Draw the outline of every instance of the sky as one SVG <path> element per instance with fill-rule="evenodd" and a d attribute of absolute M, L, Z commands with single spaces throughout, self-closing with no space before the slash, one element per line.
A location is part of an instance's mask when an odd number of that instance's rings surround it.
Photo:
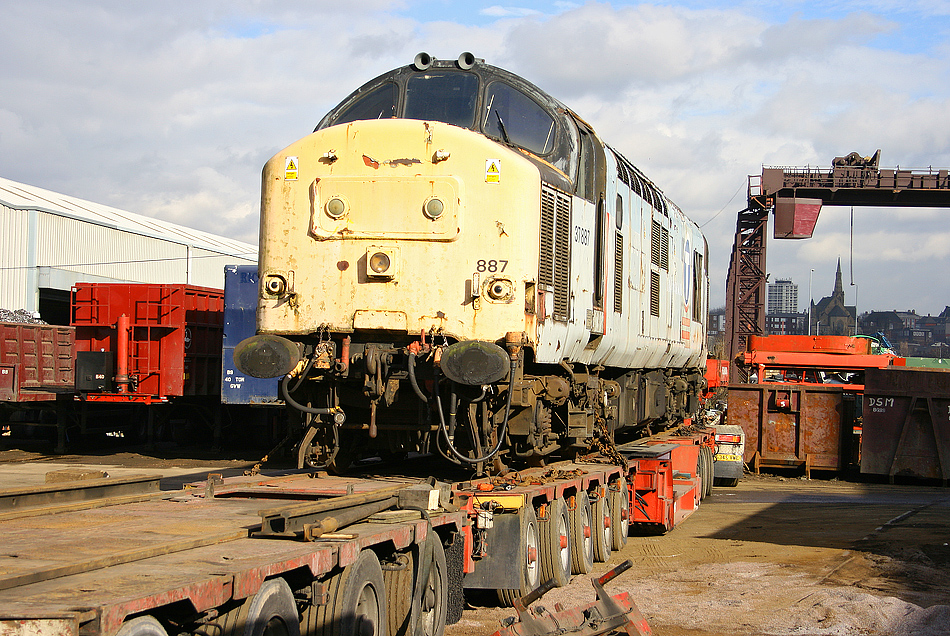
<path fill-rule="evenodd" d="M 328 110 L 367 80 L 410 61 L 420 51 L 451 60 L 464 51 L 523 76 L 572 108 L 666 192 L 704 230 L 710 249 L 711 306 L 722 306 L 737 212 L 745 207 L 749 175 L 758 175 L 764 166 L 829 166 L 835 156 L 881 150 L 881 167 L 950 168 L 950 0 L 711 1 L 693 0 L 666 3 L 525 1 L 509 5 L 444 0 L 285 1 L 261 0 L 130 2 L 123 0 L 0 0 L 0 173 L 2 177 L 252 243 L 257 243 L 261 168 L 268 158 L 310 131 Z M 950 210 L 854 208 L 853 237 L 849 208 L 825 207 L 811 240 L 768 240 L 769 279 L 790 278 L 799 285 L 800 308 L 832 292 L 837 261 L 841 259 L 847 304 L 864 311 L 898 309 L 936 315 L 950 303 Z"/>

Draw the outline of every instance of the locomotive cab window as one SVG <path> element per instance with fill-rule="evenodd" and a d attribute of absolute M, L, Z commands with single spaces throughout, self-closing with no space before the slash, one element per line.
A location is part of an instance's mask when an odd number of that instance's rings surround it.
<path fill-rule="evenodd" d="M 343 111 L 339 117 L 335 120 L 334 124 L 342 124 L 360 120 L 383 119 L 395 117 L 396 112 L 397 86 L 391 82 L 387 82 L 361 97 Z"/>
<path fill-rule="evenodd" d="M 403 118 L 410 119 L 440 121 L 449 124 L 471 129 L 474 125 L 479 83 L 477 76 L 470 73 L 444 72 L 419 74 L 410 77 L 406 86 L 406 98 Z"/>
<path fill-rule="evenodd" d="M 536 102 L 520 91 L 502 82 L 495 82 L 489 85 L 483 102 L 485 106 L 482 121 L 485 134 L 511 144 L 519 146 L 539 155 L 544 155 L 553 151 L 555 140 L 555 120 Z"/>

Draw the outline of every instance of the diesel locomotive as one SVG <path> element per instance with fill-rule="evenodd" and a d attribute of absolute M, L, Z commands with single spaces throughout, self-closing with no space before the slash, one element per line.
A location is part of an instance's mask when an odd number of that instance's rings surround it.
<path fill-rule="evenodd" d="M 437 452 L 450 461 L 483 472 L 587 452 L 622 435 L 644 435 L 680 424 L 696 411 L 703 382 L 708 294 L 708 246 L 699 228 L 659 188 L 576 113 L 529 82 L 468 53 L 447 62 L 421 52 L 412 63 L 367 82 L 326 115 L 313 132 L 275 155 L 263 168 L 260 239 L 258 333 L 235 349 L 235 362 L 244 372 L 259 377 L 280 377 L 284 400 L 301 413 L 305 434 L 299 449 L 300 462 L 343 469 L 358 456 Z"/>

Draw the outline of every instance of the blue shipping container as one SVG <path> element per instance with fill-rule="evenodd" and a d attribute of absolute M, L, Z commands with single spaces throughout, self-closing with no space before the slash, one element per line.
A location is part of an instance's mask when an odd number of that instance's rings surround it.
<path fill-rule="evenodd" d="M 282 405 L 283 401 L 279 397 L 279 379 L 270 378 L 264 379 L 244 375 L 234 365 L 233 352 L 236 345 L 246 338 L 256 334 L 256 312 L 258 296 L 258 277 L 256 265 L 231 265 L 225 267 L 225 295 L 221 398 L 223 404 L 268 405 Z"/>

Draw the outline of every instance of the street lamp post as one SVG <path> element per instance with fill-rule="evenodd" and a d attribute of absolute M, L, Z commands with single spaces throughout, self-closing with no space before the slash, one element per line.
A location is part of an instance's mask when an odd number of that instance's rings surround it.
<path fill-rule="evenodd" d="M 812 279 L 814 271 L 813 267 L 810 271 L 809 282 L 809 299 L 808 322 L 808 335 L 811 336 L 812 314 Z"/>
<path fill-rule="evenodd" d="M 858 285 L 854 283 L 850 284 L 855 287 L 855 303 L 854 307 L 855 311 L 854 336 L 856 337 L 858 334 Z"/>

